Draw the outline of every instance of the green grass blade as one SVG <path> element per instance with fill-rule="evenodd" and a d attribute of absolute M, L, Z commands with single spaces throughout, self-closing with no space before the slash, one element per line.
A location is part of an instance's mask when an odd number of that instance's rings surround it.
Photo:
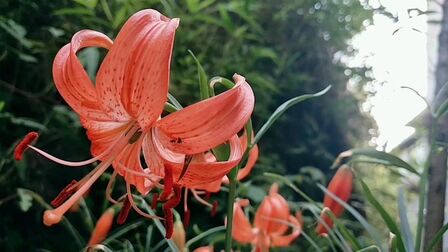
<path fill-rule="evenodd" d="M 150 252 L 151 248 L 150 245 L 151 247 L 151 241 L 153 229 L 153 226 L 152 225 L 147 228 L 147 229 L 145 245 L 144 252 Z"/>
<path fill-rule="evenodd" d="M 106 245 L 117 239 L 130 231 L 131 231 L 145 224 L 145 222 L 141 220 L 134 222 L 126 225 L 118 229 L 109 236 L 104 240 L 103 244 L 107 244 Z"/>
<path fill-rule="evenodd" d="M 413 237 L 408 219 L 407 214 L 407 209 L 405 197 L 404 192 L 402 188 L 400 188 L 398 194 L 398 208 L 400 219 L 400 227 L 402 234 L 403 241 L 406 248 L 406 251 L 414 251 L 414 244 Z"/>
<path fill-rule="evenodd" d="M 396 244 L 399 251 L 405 252 L 405 249 L 401 235 L 401 233 L 396 223 L 386 210 L 383 207 L 376 199 L 368 187 L 363 181 L 362 179 L 359 179 L 360 182 L 363 190 L 364 195 L 366 198 L 374 207 L 377 210 L 381 217 L 384 221 L 390 232 L 394 234 L 396 237 Z"/>
<path fill-rule="evenodd" d="M 219 226 L 210 229 L 206 231 L 201 233 L 193 238 L 189 240 L 185 243 L 185 247 L 188 248 L 195 242 L 196 242 L 214 233 L 219 232 L 226 230 L 226 227 L 224 226 Z"/>
<path fill-rule="evenodd" d="M 254 139 L 253 144 L 254 145 L 258 143 L 258 142 L 267 131 L 274 123 L 277 119 L 281 116 L 291 107 L 301 102 L 305 101 L 309 99 L 314 98 L 321 96 L 325 94 L 330 90 L 331 86 L 331 84 L 324 89 L 314 94 L 307 94 L 299 96 L 298 96 L 287 101 L 280 105 L 272 114 L 257 133 Z"/>
<path fill-rule="evenodd" d="M 358 156 L 367 156 L 367 157 L 383 161 L 385 161 L 390 165 L 403 168 L 415 174 L 420 176 L 419 172 L 413 167 L 409 164 L 403 160 L 396 156 L 382 151 L 378 151 L 374 149 L 368 148 L 360 148 L 358 149 L 352 149 L 342 153 L 343 155 L 338 158 L 333 165 L 333 167 L 338 166 L 341 158 L 350 157 L 350 158 Z"/>
<path fill-rule="evenodd" d="M 200 92 L 200 99 L 203 100 L 204 100 L 210 97 L 210 93 L 208 83 L 208 78 L 206 74 L 204 69 L 199 61 L 191 50 L 188 50 L 188 51 L 191 55 L 195 61 L 197 65 L 198 76 Z"/>

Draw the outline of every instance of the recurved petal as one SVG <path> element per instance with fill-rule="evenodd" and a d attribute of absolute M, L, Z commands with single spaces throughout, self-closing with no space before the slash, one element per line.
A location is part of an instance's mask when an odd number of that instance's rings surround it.
<path fill-rule="evenodd" d="M 75 34 L 72 38 L 71 42 L 60 49 L 55 58 L 53 64 L 53 76 L 56 87 L 63 98 L 81 117 L 98 120 L 108 120 L 110 119 L 101 109 L 94 86 L 83 67 L 76 55 L 77 52 L 83 48 L 94 46 L 109 49 L 113 42 L 105 35 L 99 32 L 88 30 L 82 30 Z"/>
<path fill-rule="evenodd" d="M 294 241 L 300 234 L 302 229 L 301 228 L 301 224 L 298 219 L 297 219 L 293 216 L 289 216 L 289 221 L 290 223 L 293 227 L 291 234 L 287 235 L 283 235 L 275 234 L 271 235 L 271 245 L 274 247 L 285 247 L 290 245 L 292 241 Z"/>
<path fill-rule="evenodd" d="M 216 96 L 189 106 L 184 109 L 173 113 L 163 118 L 156 123 L 156 127 L 161 131 L 159 138 L 163 146 L 176 152 L 187 154 L 195 154 L 203 152 L 215 147 L 226 141 L 241 130 L 250 117 L 254 106 L 254 95 L 251 88 L 242 76 L 235 74 L 234 79 L 236 85 L 231 89 Z"/>
<path fill-rule="evenodd" d="M 250 202 L 246 199 L 242 200 L 240 200 L 234 203 L 234 217 L 233 221 L 232 238 L 241 243 L 252 243 L 256 237 L 256 236 L 255 232 L 246 216 L 243 211 L 242 207 L 246 207 L 249 203 Z"/>
<path fill-rule="evenodd" d="M 266 196 L 257 210 L 255 217 L 254 223 L 255 227 L 259 228 L 268 234 L 281 234 L 287 230 L 288 226 L 284 222 L 288 220 L 289 216 L 289 207 L 287 201 L 279 194 L 275 190 L 271 190 L 270 195 Z M 272 187 L 276 187 L 275 183 Z"/>
<path fill-rule="evenodd" d="M 207 189 L 210 183 L 221 181 L 222 177 L 226 174 L 239 163 L 242 157 L 243 153 L 240 142 L 237 135 L 232 136 L 229 141 L 230 149 L 230 154 L 227 161 L 216 161 L 215 159 L 211 160 L 209 155 L 201 153 L 194 155 L 191 161 L 186 169 L 187 169 L 182 178 L 180 178 L 184 167 L 185 155 L 176 154 L 165 148 L 157 140 L 157 134 L 153 134 L 153 140 L 159 154 L 173 169 L 173 175 L 175 182 L 179 185 L 192 189 Z M 158 131 L 156 129 L 153 133 Z"/>
<path fill-rule="evenodd" d="M 91 153 L 93 156 L 97 156 L 101 154 L 108 149 L 110 149 L 112 144 L 113 144 L 123 135 L 127 128 L 129 128 L 129 124 L 125 122 L 101 121 L 97 121 L 88 119 L 81 117 L 81 122 L 83 126 L 87 131 L 87 135 L 91 143 Z M 100 159 L 105 161 L 105 158 Z"/>
<path fill-rule="evenodd" d="M 111 49 L 104 60 L 99 70 L 97 78 L 97 89 L 101 104 L 104 110 L 113 118 L 120 118 L 128 114 L 138 121 L 139 125 L 145 132 L 157 120 L 161 113 L 167 97 L 171 57 L 175 31 L 179 23 L 178 19 L 168 19 L 155 10 L 148 9 L 137 12 L 127 21 L 119 33 Z"/>

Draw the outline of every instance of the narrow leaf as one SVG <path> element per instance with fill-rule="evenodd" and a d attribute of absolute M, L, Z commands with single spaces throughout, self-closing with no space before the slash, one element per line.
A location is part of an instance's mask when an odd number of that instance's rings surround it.
<path fill-rule="evenodd" d="M 331 84 L 324 89 L 314 94 L 307 94 L 296 97 L 289 100 L 280 105 L 269 118 L 260 129 L 255 137 L 252 145 L 254 145 L 258 143 L 258 142 L 261 138 L 266 132 L 274 123 L 281 116 L 291 107 L 294 106 L 294 105 L 312 98 L 315 98 L 321 96 L 325 94 L 330 90 L 331 86 Z"/>
<path fill-rule="evenodd" d="M 378 151 L 374 149 L 368 148 L 360 148 L 358 149 L 352 149 L 341 153 L 332 166 L 333 167 L 338 166 L 341 161 L 341 159 L 346 158 L 352 158 L 358 156 L 365 156 L 382 161 L 386 161 L 389 165 L 403 168 L 415 174 L 420 176 L 420 174 L 409 164 L 396 156 L 382 151 Z M 383 162 L 380 163 L 384 164 Z"/>
<path fill-rule="evenodd" d="M 364 194 L 366 198 L 374 207 L 378 212 L 382 218 L 385 222 L 386 225 L 392 234 L 393 233 L 396 237 L 396 245 L 398 246 L 399 250 L 405 252 L 405 248 L 402 240 L 400 231 L 396 223 L 386 210 L 383 207 L 376 199 L 366 184 L 361 180 L 363 179 L 359 179 L 360 183 L 361 183 Z"/>
<path fill-rule="evenodd" d="M 403 241 L 406 248 L 406 251 L 414 251 L 414 244 L 413 237 L 409 223 L 407 215 L 407 209 L 405 197 L 404 193 L 403 188 L 399 188 L 398 197 L 398 208 L 400 219 L 400 227 L 402 234 Z"/>
<path fill-rule="evenodd" d="M 204 100 L 210 97 L 210 93 L 208 85 L 208 78 L 201 64 L 194 54 L 191 50 L 188 50 L 188 51 L 191 55 L 195 61 L 197 65 L 198 76 L 200 91 L 200 99 L 203 100 Z"/>

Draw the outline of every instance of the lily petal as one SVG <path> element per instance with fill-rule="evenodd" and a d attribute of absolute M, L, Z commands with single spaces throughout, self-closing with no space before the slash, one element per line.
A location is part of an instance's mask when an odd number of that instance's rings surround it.
<path fill-rule="evenodd" d="M 254 95 L 252 89 L 242 76 L 235 74 L 234 79 L 236 85 L 231 89 L 216 96 L 189 106 L 184 109 L 173 113 L 163 118 L 156 123 L 156 127 L 164 134 L 159 134 L 159 141 L 161 141 L 162 145 L 173 151 L 186 154 L 195 154 L 203 152 L 222 144 L 240 131 L 248 120 L 253 110 L 254 104 Z"/>
<path fill-rule="evenodd" d="M 274 247 L 285 247 L 290 245 L 293 240 L 294 240 L 300 235 L 301 231 L 301 224 L 298 219 L 291 215 L 289 218 L 290 223 L 294 226 L 295 226 L 291 234 L 287 235 L 271 235 L 271 245 Z"/>
<path fill-rule="evenodd" d="M 102 63 L 97 76 L 97 91 L 104 111 L 114 118 L 119 119 L 128 114 L 137 120 L 141 128 L 145 131 L 157 120 L 161 113 L 167 97 L 171 56 L 174 38 L 174 33 L 179 23 L 178 19 L 168 19 L 155 10 L 143 10 L 133 15 L 125 24 L 119 33 L 111 49 Z"/>
<path fill-rule="evenodd" d="M 222 177 L 238 164 L 242 157 L 243 153 L 242 147 L 237 135 L 232 136 L 229 141 L 230 149 L 230 155 L 228 161 L 211 161 L 209 156 L 201 153 L 193 156 L 193 158 L 188 166 L 187 170 L 181 179 L 179 180 L 182 173 L 185 158 L 185 155 L 175 153 L 164 147 L 158 140 L 157 129 L 153 131 L 153 140 L 159 155 L 163 158 L 165 162 L 170 164 L 173 169 L 173 176 L 177 184 L 192 189 L 206 189 L 209 183 L 221 181 Z"/>
<path fill-rule="evenodd" d="M 145 135 L 142 146 L 143 154 L 145 161 L 151 173 L 162 177 L 164 176 L 164 165 L 163 160 L 159 155 L 153 142 L 152 136 L 152 132 L 150 131 Z"/>
<path fill-rule="evenodd" d="M 281 195 L 277 193 L 277 185 L 273 184 L 270 191 L 269 195 L 265 197 L 261 204 L 258 208 L 255 216 L 254 225 L 268 234 L 282 234 L 288 229 L 288 225 L 281 221 L 287 221 L 289 217 L 289 207 L 287 202 Z"/>
<path fill-rule="evenodd" d="M 150 187 L 149 189 L 146 185 L 149 183 L 144 184 L 146 179 L 151 179 L 150 174 L 146 175 L 141 164 L 140 159 L 141 148 L 143 139 L 141 138 L 132 145 L 127 147 L 117 156 L 112 165 L 117 172 L 122 176 L 123 176 L 127 183 L 134 185 L 141 194 L 146 195 L 149 191 Z"/>
<path fill-rule="evenodd" d="M 91 142 L 91 154 L 96 157 L 101 154 L 106 150 L 110 148 L 111 144 L 113 144 L 126 129 L 130 125 L 125 122 L 99 121 L 91 120 L 81 117 L 81 123 L 86 130 L 88 138 Z M 108 159 L 106 157 L 101 160 Z"/>
<path fill-rule="evenodd" d="M 109 120 L 108 116 L 102 112 L 100 105 L 97 100 L 97 95 L 93 84 L 76 55 L 77 52 L 83 48 L 94 46 L 109 49 L 112 45 L 112 41 L 105 35 L 99 32 L 88 30 L 83 30 L 76 33 L 72 38 L 71 42 L 60 49 L 55 58 L 53 64 L 53 76 L 56 88 L 67 103 L 82 117 L 99 120 Z"/>
<path fill-rule="evenodd" d="M 252 243 L 256 237 L 256 236 L 255 232 L 250 223 L 248 219 L 244 213 L 242 209 L 242 207 L 246 207 L 249 203 L 250 202 L 246 199 L 244 200 L 240 200 L 235 203 L 234 204 L 234 217 L 233 224 L 234 228 L 232 230 L 232 238 L 241 243 Z"/>

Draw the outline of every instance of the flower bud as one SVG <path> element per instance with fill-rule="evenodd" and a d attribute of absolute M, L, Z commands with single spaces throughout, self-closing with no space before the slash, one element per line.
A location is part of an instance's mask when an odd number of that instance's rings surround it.
<path fill-rule="evenodd" d="M 115 213 L 115 211 L 112 207 L 106 210 L 106 211 L 98 220 L 90 238 L 88 245 L 91 246 L 97 244 L 99 244 L 104 241 L 108 234 L 112 226 Z"/>
<path fill-rule="evenodd" d="M 349 167 L 343 164 L 339 169 L 334 176 L 328 185 L 327 190 L 345 202 L 347 202 L 351 196 L 352 191 L 353 179 L 353 174 Z M 320 218 L 321 218 L 317 227 L 316 228 L 316 233 L 320 235 L 327 234 L 329 230 L 325 227 L 324 222 L 330 229 L 333 225 L 333 219 L 328 215 L 328 210 L 331 211 L 334 217 L 340 217 L 344 211 L 344 207 L 329 195 L 327 193 L 324 198 L 324 207 L 327 211 L 322 211 Z"/>

